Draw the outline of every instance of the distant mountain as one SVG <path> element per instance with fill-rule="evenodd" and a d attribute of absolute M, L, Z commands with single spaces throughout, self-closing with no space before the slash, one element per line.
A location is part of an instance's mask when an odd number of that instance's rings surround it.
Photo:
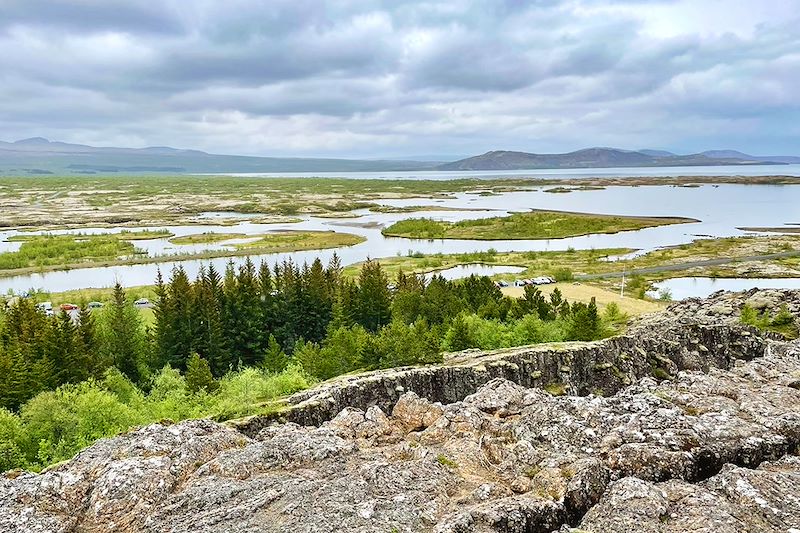
<path fill-rule="evenodd" d="M 762 162 L 775 162 L 789 164 L 793 164 L 800 163 L 800 157 L 796 156 L 754 156 L 733 150 L 710 150 L 700 153 L 703 155 L 713 158 L 738 158 Z"/>
<path fill-rule="evenodd" d="M 352 159 L 265 157 L 224 155 L 161 146 L 142 148 L 100 147 L 51 141 L 39 136 L 14 142 L 0 142 L 0 175 L 152 173 L 178 174 L 327 172 L 376 172 L 442 170 L 455 171 L 638 167 L 736 165 L 800 163 L 800 157 L 786 156 L 754 156 L 731 150 L 717 150 L 689 155 L 678 155 L 661 150 L 646 150 L 634 151 L 611 148 L 591 148 L 563 154 L 540 154 L 510 151 L 493 151 L 479 156 L 462 158 L 450 163 L 441 163 L 459 156 L 428 155 L 397 159 L 364 160 Z"/>
<path fill-rule="evenodd" d="M 130 148 L 110 147 L 99 147 L 51 141 L 38 137 L 12 142 L 0 142 L 0 174 L 67 174 L 152 173 L 264 173 L 287 172 L 339 172 L 372 171 L 376 172 L 430 170 L 442 161 L 365 160 L 322 158 L 289 158 L 219 155 L 196 150 L 187 150 L 165 147 Z"/>
<path fill-rule="evenodd" d="M 678 155 L 668 151 L 663 150 L 643 149 L 641 150 L 636 150 L 640 153 L 651 156 L 660 157 L 668 157 Z"/>
<path fill-rule="evenodd" d="M 436 169 L 441 170 L 518 170 L 541 169 L 636 167 L 697 166 L 742 165 L 765 164 L 784 164 L 784 162 L 760 160 L 742 157 L 710 157 L 704 154 L 680 155 L 655 155 L 650 151 L 629 151 L 610 148 L 590 148 L 568 153 L 558 154 L 540 154 L 510 151 L 491 151 L 481 155 L 441 165 Z"/>

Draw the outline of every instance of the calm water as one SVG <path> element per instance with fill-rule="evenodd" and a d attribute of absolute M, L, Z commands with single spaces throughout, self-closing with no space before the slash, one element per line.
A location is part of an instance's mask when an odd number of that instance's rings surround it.
<path fill-rule="evenodd" d="M 773 175 L 800 176 L 800 164 L 785 165 L 711 166 L 685 167 L 636 167 L 576 169 L 544 169 L 495 171 L 413 171 L 369 172 L 307 172 L 255 173 L 233 173 L 213 174 L 247 177 L 333 177 L 353 179 L 407 179 L 450 180 L 460 178 L 478 178 L 482 179 L 503 178 L 522 178 L 526 177 L 558 179 L 604 177 L 665 177 L 688 176 L 769 176 Z"/>
<path fill-rule="evenodd" d="M 494 249 L 498 251 L 527 251 L 612 248 L 617 247 L 639 249 L 641 253 L 661 247 L 685 243 L 698 238 L 744 235 L 738 226 L 778 226 L 800 222 L 800 186 L 760 185 L 728 185 L 720 184 L 691 188 L 668 186 L 612 187 L 603 190 L 577 191 L 566 194 L 544 193 L 541 187 L 494 196 L 461 193 L 442 199 L 423 198 L 380 201 L 387 206 L 430 206 L 465 209 L 470 211 L 424 211 L 416 213 L 372 213 L 367 210 L 358 211 L 354 219 L 327 219 L 307 216 L 299 223 L 260 224 L 252 223 L 247 215 L 231 214 L 237 225 L 193 225 L 169 227 L 170 231 L 179 236 L 207 232 L 239 233 L 253 235 L 273 230 L 330 230 L 359 234 L 368 239 L 362 244 L 336 250 L 344 265 L 370 258 L 380 258 L 406 254 L 410 251 L 426 253 L 459 253 Z M 608 235 L 594 235 L 563 239 L 482 241 L 460 240 L 421 240 L 383 237 L 380 228 L 402 219 L 422 216 L 451 221 L 473 218 L 497 216 L 531 209 L 547 209 L 627 215 L 682 216 L 702 220 L 697 223 L 668 226 Z M 0 292 L 11 290 L 20 292 L 35 288 L 58 291 L 90 287 L 104 287 L 112 285 L 118 280 L 127 286 L 152 284 L 158 269 L 169 271 L 174 263 L 95 268 L 0 278 Z M 181 253 L 225 249 L 230 243 L 175 245 L 164 239 L 133 242 L 136 247 L 160 256 Z M 257 256 L 253 260 L 273 262 L 291 259 L 301 263 L 319 257 L 327 262 L 335 250 L 324 250 Z M 230 261 L 240 265 L 244 258 L 221 258 L 213 260 L 179 262 L 191 277 L 197 274 L 202 264 L 212 263 L 222 269 Z M 0 251 L 11 251 L 19 247 L 19 243 L 2 242 L 18 231 L 0 231 Z M 101 233 L 118 232 L 125 228 L 83 228 L 81 233 Z M 225 214 L 212 213 L 207 218 L 223 220 Z M 57 233 L 73 233 L 77 231 L 64 230 Z"/>
<path fill-rule="evenodd" d="M 671 279 L 655 284 L 655 290 L 651 292 L 655 297 L 663 289 L 669 290 L 673 300 L 679 300 L 690 297 L 705 297 L 718 290 L 739 291 L 755 288 L 769 289 L 774 288 L 800 289 L 800 278 L 719 278 L 685 277 Z"/>

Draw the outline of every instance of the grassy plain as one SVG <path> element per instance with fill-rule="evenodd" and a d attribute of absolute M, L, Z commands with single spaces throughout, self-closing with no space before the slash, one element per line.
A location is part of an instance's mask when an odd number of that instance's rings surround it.
<path fill-rule="evenodd" d="M 422 239 L 463 239 L 486 240 L 527 239 L 554 239 L 600 233 L 615 233 L 665 225 L 698 222 L 694 219 L 672 217 L 635 217 L 552 211 L 533 211 L 507 216 L 465 220 L 454 222 L 439 221 L 428 218 L 413 218 L 399 221 L 384 229 L 382 233 L 388 236 Z"/>
<path fill-rule="evenodd" d="M 552 284 L 538 287 L 544 295 L 549 296 L 555 288 L 559 289 L 564 297 L 570 301 L 587 302 L 594 298 L 601 310 L 610 303 L 615 303 L 623 313 L 633 316 L 637 316 L 647 313 L 658 311 L 664 308 L 666 304 L 664 302 L 621 296 L 619 291 L 615 291 L 584 283 L 567 282 Z M 501 290 L 506 295 L 514 297 L 522 297 L 524 287 L 506 287 Z"/>

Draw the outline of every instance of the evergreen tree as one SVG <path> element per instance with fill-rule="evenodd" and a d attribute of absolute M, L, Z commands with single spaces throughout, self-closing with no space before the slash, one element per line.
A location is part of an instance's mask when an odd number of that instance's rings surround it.
<path fill-rule="evenodd" d="M 101 353 L 96 328 L 95 319 L 90 310 L 83 305 L 78 316 L 78 324 L 77 328 L 76 341 L 79 346 L 79 351 L 82 362 L 89 375 L 99 378 L 110 363 L 104 359 Z"/>
<path fill-rule="evenodd" d="M 218 384 L 214 381 L 208 361 L 202 358 L 194 351 L 187 360 L 185 377 L 186 387 L 189 391 L 195 393 L 201 391 L 211 392 L 217 388 Z"/>
<path fill-rule="evenodd" d="M 172 342 L 168 349 L 166 360 L 172 368 L 184 369 L 188 358 L 195 349 L 195 320 L 197 309 L 192 286 L 184 269 L 179 266 L 174 269 L 170 282 L 167 288 L 168 296 L 168 306 L 172 332 Z"/>
<path fill-rule="evenodd" d="M 273 335 L 269 335 L 268 344 L 262 363 L 262 368 L 271 373 L 278 373 L 284 370 L 288 364 L 288 358 Z"/>
<path fill-rule="evenodd" d="M 391 318 L 391 295 L 388 288 L 388 280 L 381 267 L 379 262 L 368 259 L 362 266 L 359 278 L 357 313 L 357 321 L 369 331 L 377 331 L 380 327 L 389 323 Z"/>
<path fill-rule="evenodd" d="M 328 324 L 332 319 L 333 291 L 330 286 L 329 275 L 328 277 L 318 257 L 312 264 L 304 280 L 307 287 L 306 296 L 308 308 L 308 326 L 302 337 L 315 342 L 320 342 L 325 336 Z"/>
<path fill-rule="evenodd" d="M 420 312 L 420 316 L 426 320 L 429 324 L 443 324 L 449 321 L 453 317 L 460 313 L 464 306 L 463 302 L 459 296 L 459 291 L 455 289 L 454 284 L 444 278 L 440 275 L 435 275 L 429 281 L 424 289 Z M 486 304 L 494 304 L 494 300 L 489 300 Z"/>
<path fill-rule="evenodd" d="M 195 310 L 196 344 L 197 350 L 210 365 L 214 375 L 222 377 L 230 368 L 232 363 L 228 349 L 226 337 L 224 330 L 223 310 L 224 304 L 220 277 L 213 265 L 209 265 L 208 269 L 201 272 L 200 277 L 193 288 L 195 303 Z"/>
<path fill-rule="evenodd" d="M 145 357 L 144 332 L 139 313 L 129 302 L 121 285 L 118 281 L 114 286 L 112 300 L 106 308 L 103 342 L 105 350 L 113 364 L 134 383 L 140 382 L 144 376 L 142 374 L 142 364 Z"/>
<path fill-rule="evenodd" d="M 456 351 L 466 350 L 475 346 L 475 342 L 472 338 L 469 326 L 463 315 L 458 315 L 452 322 L 445 336 L 445 342 L 449 350 Z"/>
<path fill-rule="evenodd" d="M 162 367 L 170 362 L 174 356 L 173 352 L 175 333 L 171 302 L 167 286 L 165 284 L 160 269 L 157 272 L 155 291 L 156 297 L 154 303 L 154 336 L 156 356 L 156 367 Z"/>
<path fill-rule="evenodd" d="M 424 278 L 413 274 L 407 276 L 401 269 L 397 276 L 395 285 L 396 285 L 392 303 L 392 317 L 400 320 L 407 324 L 411 324 L 422 314 L 423 302 L 423 293 L 425 289 Z"/>
<path fill-rule="evenodd" d="M 224 286 L 226 310 L 225 315 L 225 330 L 230 340 L 231 357 L 247 365 L 254 365 L 260 362 L 263 355 L 262 345 L 261 318 L 261 305 L 259 293 L 259 284 L 253 262 L 248 258 L 234 277 L 232 274 L 233 268 L 229 267 L 230 276 L 227 271 Z"/>

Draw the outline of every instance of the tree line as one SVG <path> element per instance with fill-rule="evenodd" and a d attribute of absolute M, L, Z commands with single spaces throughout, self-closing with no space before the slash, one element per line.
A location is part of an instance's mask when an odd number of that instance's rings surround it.
<path fill-rule="evenodd" d="M 506 297 L 488 277 L 473 276 L 454 282 L 437 275 L 430 278 L 400 272 L 391 283 L 378 261 L 365 261 L 356 280 L 345 275 L 336 255 L 326 266 L 318 259 L 308 265 L 286 261 L 272 266 L 262 263 L 258 268 L 250 259 L 237 269 L 231 262 L 222 274 L 209 264 L 192 281 L 181 267 L 174 268 L 168 280 L 158 274 L 153 324 L 146 326 L 118 283 L 110 301 L 101 311 L 81 311 L 76 322 L 64 313 L 49 318 L 29 299 L 21 298 L 0 316 L 0 405 L 14 410 L 39 392 L 92 378 L 100 379 L 108 367 L 114 367 L 134 383 L 147 390 L 154 375 L 165 365 L 182 373 L 198 387 L 214 387 L 214 381 L 240 368 L 255 367 L 277 374 L 293 362 L 312 378 L 322 379 L 359 369 L 373 369 L 441 361 L 441 352 L 477 348 L 490 349 L 538 342 L 597 339 L 607 334 L 614 315 L 602 321 L 595 303 L 567 302 L 556 288 L 547 298 L 534 286 L 526 286 L 522 298 Z"/>

